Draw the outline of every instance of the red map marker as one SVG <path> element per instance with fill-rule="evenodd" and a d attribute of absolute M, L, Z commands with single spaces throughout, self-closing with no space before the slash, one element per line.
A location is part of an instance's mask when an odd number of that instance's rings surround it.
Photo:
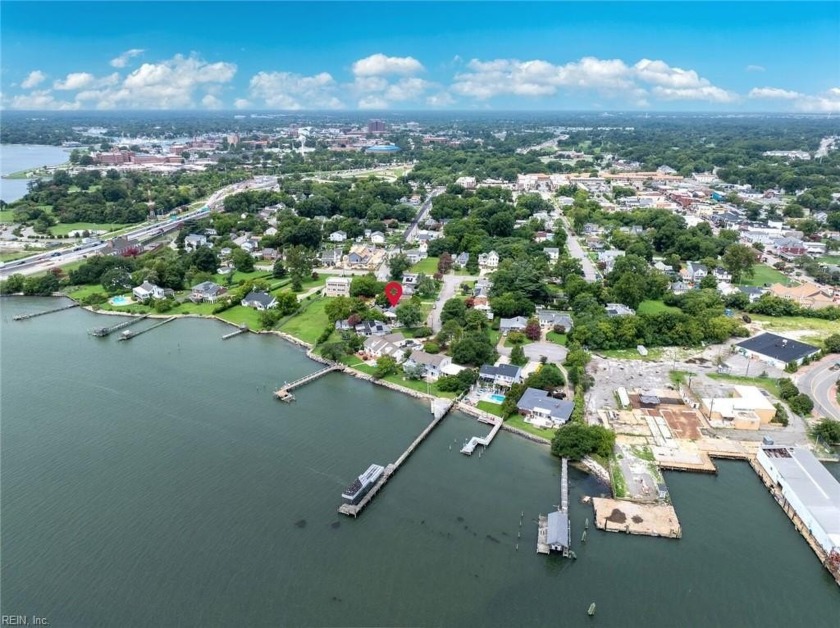
<path fill-rule="evenodd" d="M 401 297 L 403 290 L 402 286 L 399 282 L 393 281 L 387 284 L 384 291 L 387 299 L 392 307 L 397 305 Z"/>

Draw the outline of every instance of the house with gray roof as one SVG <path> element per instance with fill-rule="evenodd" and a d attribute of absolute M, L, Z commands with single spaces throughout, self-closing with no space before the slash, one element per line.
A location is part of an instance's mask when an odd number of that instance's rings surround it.
<path fill-rule="evenodd" d="M 227 289 L 211 281 L 206 281 L 192 287 L 190 296 L 190 300 L 196 303 L 203 302 L 215 303 L 220 296 L 226 293 Z"/>
<path fill-rule="evenodd" d="M 527 324 L 527 318 L 520 316 L 512 318 L 501 318 L 500 323 L 500 331 L 504 334 L 506 334 L 510 331 L 523 331 Z"/>
<path fill-rule="evenodd" d="M 573 321 L 570 315 L 567 313 L 555 310 L 542 309 L 537 311 L 537 314 L 541 328 L 544 330 L 552 330 L 554 326 L 559 325 L 563 326 L 567 332 L 571 330 L 573 326 Z"/>
<path fill-rule="evenodd" d="M 631 308 L 623 304 L 617 303 L 608 303 L 605 307 L 606 312 L 608 316 L 613 317 L 619 316 L 634 315 L 635 311 Z"/>
<path fill-rule="evenodd" d="M 424 351 L 416 350 L 411 352 L 409 359 L 406 361 L 405 366 L 411 368 L 422 365 L 425 378 L 432 381 L 437 380 L 440 376 L 443 368 L 453 363 L 451 357 L 441 354 L 430 354 Z"/>
<path fill-rule="evenodd" d="M 555 428 L 566 423 L 570 418 L 575 405 L 573 401 L 569 401 L 552 397 L 544 390 L 532 388 L 527 388 L 517 404 L 517 408 L 524 417 L 526 422 L 542 427 Z"/>
<path fill-rule="evenodd" d="M 263 311 L 271 308 L 276 305 L 276 298 L 272 295 L 263 291 L 251 291 L 241 300 L 241 305 L 245 307 L 251 307 L 259 311 Z"/>
<path fill-rule="evenodd" d="M 484 385 L 489 385 L 495 388 L 510 388 L 513 384 L 522 383 L 522 371 L 520 367 L 510 364 L 489 365 L 485 364 L 480 368 L 479 375 L 479 381 Z"/>

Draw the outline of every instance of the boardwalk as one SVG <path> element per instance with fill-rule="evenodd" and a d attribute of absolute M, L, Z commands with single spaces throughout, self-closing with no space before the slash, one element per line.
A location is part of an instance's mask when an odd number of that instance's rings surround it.
<path fill-rule="evenodd" d="M 338 512 L 349 516 L 357 517 L 360 512 L 365 508 L 385 484 L 396 472 L 400 467 L 420 444 L 443 419 L 454 404 L 450 403 L 446 410 L 435 414 L 435 417 L 429 424 L 414 440 L 396 461 L 386 466 L 382 476 L 358 504 L 343 504 L 339 507 Z"/>
<path fill-rule="evenodd" d="M 294 399 L 291 391 L 316 379 L 333 371 L 342 370 L 346 368 L 343 364 L 335 363 L 325 368 L 286 384 L 275 392 L 274 396 L 280 400 L 289 401 Z"/>
<path fill-rule="evenodd" d="M 119 339 L 119 341 L 127 341 L 158 328 L 177 319 L 179 316 L 172 316 L 145 329 L 135 332 L 131 330 L 125 330 Z"/>
<path fill-rule="evenodd" d="M 71 304 L 48 310 L 34 313 L 17 315 L 13 317 L 13 320 L 20 321 L 29 319 L 74 308 L 79 307 L 80 304 L 76 303 Z"/>

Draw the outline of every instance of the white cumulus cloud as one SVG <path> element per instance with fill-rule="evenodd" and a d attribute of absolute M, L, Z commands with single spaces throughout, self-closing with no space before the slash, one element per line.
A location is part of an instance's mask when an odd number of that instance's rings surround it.
<path fill-rule="evenodd" d="M 88 87 L 95 81 L 94 75 L 86 72 L 69 73 L 64 80 L 59 80 L 55 81 L 53 87 L 57 90 L 76 90 Z"/>
<path fill-rule="evenodd" d="M 39 70 L 34 70 L 21 82 L 21 87 L 25 89 L 32 89 L 38 85 L 46 79 L 46 74 Z"/>
<path fill-rule="evenodd" d="M 234 101 L 234 107 L 237 109 L 247 109 L 251 107 L 251 102 L 243 98 L 239 98 Z"/>
<path fill-rule="evenodd" d="M 415 74 L 424 70 L 424 66 L 416 59 L 412 57 L 389 57 L 381 53 L 377 53 L 362 59 L 357 60 L 352 67 L 353 74 L 358 77 L 369 76 L 398 75 L 410 75 Z"/>
<path fill-rule="evenodd" d="M 131 49 L 124 52 L 120 55 L 110 61 L 110 66 L 117 68 L 124 68 L 128 64 L 129 60 L 143 53 L 144 49 L 136 49 Z"/>
<path fill-rule="evenodd" d="M 335 109 L 342 108 L 343 104 L 335 95 L 337 85 L 331 74 L 324 72 L 311 76 L 287 72 L 260 72 L 251 78 L 249 85 L 249 95 L 252 100 L 261 101 L 267 108 L 296 110 L 303 109 Z"/>
<path fill-rule="evenodd" d="M 754 64 L 751 64 L 746 66 L 745 70 L 748 72 L 763 72 L 767 69 L 763 66 Z"/>
<path fill-rule="evenodd" d="M 9 104 L 10 108 L 25 110 L 71 110 L 80 108 L 79 102 L 72 102 L 56 100 L 50 90 L 36 90 L 28 94 L 14 96 Z"/>
<path fill-rule="evenodd" d="M 801 99 L 804 95 L 798 92 L 779 88 L 765 87 L 763 88 L 754 88 L 749 92 L 748 97 L 752 99 L 771 99 L 794 100 Z"/>

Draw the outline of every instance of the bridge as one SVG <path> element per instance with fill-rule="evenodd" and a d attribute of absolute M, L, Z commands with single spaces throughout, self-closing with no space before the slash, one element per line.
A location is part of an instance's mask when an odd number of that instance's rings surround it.
<path fill-rule="evenodd" d="M 327 367 L 286 384 L 275 392 L 274 395 L 277 399 L 289 402 L 294 400 L 294 397 L 291 393 L 291 391 L 331 372 L 346 369 L 345 365 L 338 363 L 333 363 Z"/>

